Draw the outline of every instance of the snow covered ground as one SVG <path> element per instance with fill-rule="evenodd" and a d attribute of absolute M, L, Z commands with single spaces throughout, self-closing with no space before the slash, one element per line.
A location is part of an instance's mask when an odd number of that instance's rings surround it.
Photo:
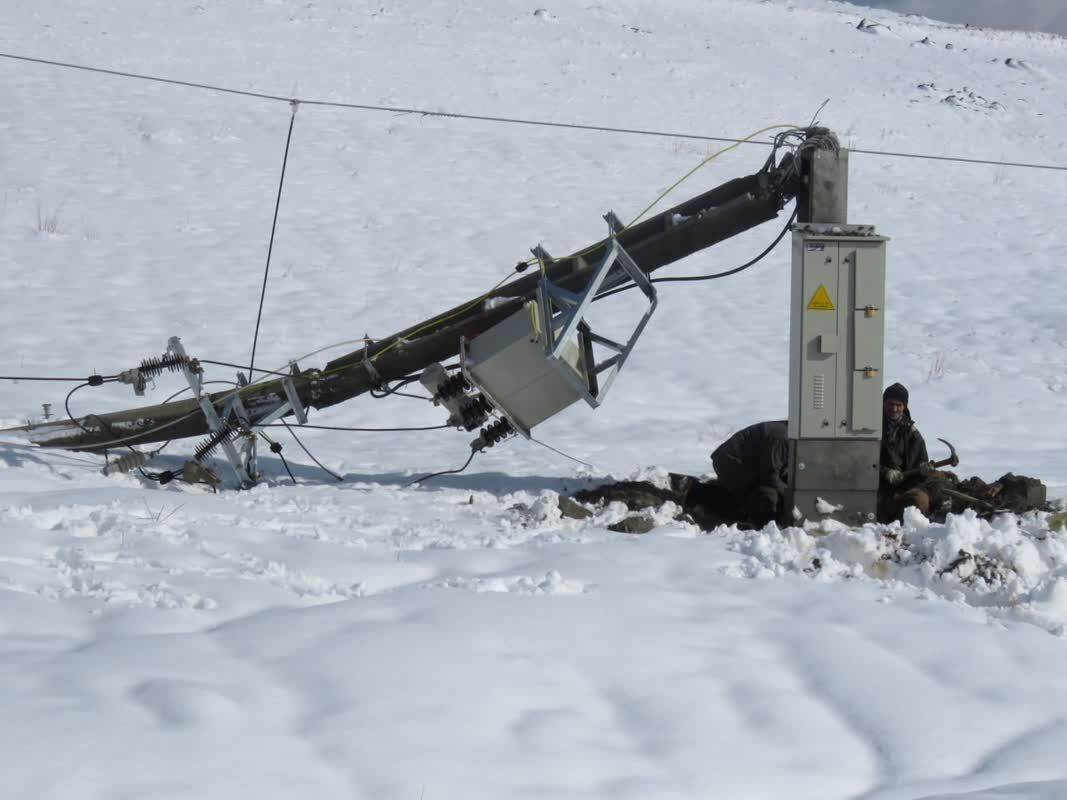
<path fill-rule="evenodd" d="M 463 464 L 469 437 L 452 431 L 386 434 L 301 433 L 312 452 L 347 480 L 336 484 L 282 437 L 299 486 L 265 453 L 267 481 L 250 492 L 222 492 L 98 475 L 98 457 L 20 448 L 14 434 L 0 434 L 0 783 L 3 796 L 26 798 L 226 798 L 717 797 L 1042 799 L 1067 798 L 1067 535 L 1040 516 L 930 523 L 916 515 L 891 528 L 703 532 L 673 521 L 640 538 L 608 532 L 615 508 L 582 522 L 559 518 L 554 498 L 595 478 L 707 472 L 709 450 L 740 425 L 785 415 L 788 259 L 783 247 L 750 272 L 694 290 L 663 288 L 660 309 L 602 409 L 575 408 L 537 429 L 540 439 L 594 465 L 584 468 L 536 445 L 513 441 L 477 457 L 468 472 L 409 488 L 413 475 Z M 0 51 L 289 96 L 729 136 L 777 123 L 804 124 L 827 97 L 823 119 L 852 147 L 1067 165 L 1064 38 L 967 29 L 817 0 L 581 3 L 236 1 L 223 4 L 6 0 Z M 0 277 L 0 375 L 83 375 L 132 367 L 178 334 L 194 356 L 247 362 L 290 109 L 285 104 L 0 60 Z M 488 289 L 538 242 L 560 254 L 601 237 L 605 210 L 631 217 L 718 144 L 301 106 L 296 120 L 256 363 L 271 367 L 335 341 L 387 334 Z M 1067 496 L 1067 276 L 1067 175 L 1056 172 L 853 155 L 850 216 L 891 236 L 888 378 L 908 384 L 920 429 L 958 445 L 965 473 L 992 479 L 1009 470 L 1042 477 L 1057 497 Z M 320 425 L 435 425 L 444 420 L 428 403 L 364 398 L 313 415 Z M 0 428 L 62 408 L 63 384 L 0 383 Z M 747 261 L 778 232 L 772 223 L 670 268 L 695 275 Z M 766 151 L 742 146 L 685 183 L 677 200 L 758 168 Z M 125 386 L 76 393 L 75 415 L 140 405 Z M 172 444 L 159 466 L 179 466 L 192 444 Z M 149 403 L 182 388 L 162 378 Z"/>

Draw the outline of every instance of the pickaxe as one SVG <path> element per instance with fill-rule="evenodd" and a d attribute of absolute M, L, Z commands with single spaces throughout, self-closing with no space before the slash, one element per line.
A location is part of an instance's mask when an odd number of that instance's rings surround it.
<path fill-rule="evenodd" d="M 904 473 L 906 477 L 913 477 L 946 466 L 956 467 L 959 463 L 958 455 L 953 445 L 945 439 L 938 439 L 949 448 L 951 456 L 939 461 L 931 461 L 924 465 L 925 469 L 921 468 L 910 470 Z M 941 486 L 938 491 L 951 498 L 960 501 L 972 507 L 978 507 L 986 509 L 990 513 L 998 513 L 1004 510 L 993 504 L 956 490 Z"/>
<path fill-rule="evenodd" d="M 995 505 L 959 491 L 942 487 L 938 490 L 949 497 L 958 500 L 972 507 L 980 507 L 985 509 L 991 513 L 1000 513 L 1007 510 L 999 508 Z"/>
<path fill-rule="evenodd" d="M 938 439 L 949 448 L 951 454 L 948 458 L 938 461 L 931 461 L 922 467 L 906 471 L 903 477 L 908 478 L 917 476 L 927 474 L 931 471 L 947 466 L 955 467 L 959 464 L 959 460 L 957 452 L 951 443 L 943 439 Z"/>

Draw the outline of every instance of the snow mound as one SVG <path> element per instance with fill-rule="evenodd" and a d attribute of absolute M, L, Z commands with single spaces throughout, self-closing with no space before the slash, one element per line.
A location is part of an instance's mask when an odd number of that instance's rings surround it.
<path fill-rule="evenodd" d="M 987 522 L 971 512 L 949 516 L 944 524 L 932 523 L 914 509 L 909 509 L 902 524 L 887 526 L 873 524 L 853 529 L 831 520 L 782 530 L 771 524 L 759 532 L 728 529 L 728 548 L 744 556 L 740 563 L 722 568 L 727 575 L 760 579 L 800 572 L 822 582 L 851 578 L 870 578 L 898 586 L 917 587 L 948 599 L 1004 613 L 1036 623 L 1060 636 L 1067 632 L 1067 533 L 1049 530 L 1044 514 L 1013 515 L 1007 513 Z"/>

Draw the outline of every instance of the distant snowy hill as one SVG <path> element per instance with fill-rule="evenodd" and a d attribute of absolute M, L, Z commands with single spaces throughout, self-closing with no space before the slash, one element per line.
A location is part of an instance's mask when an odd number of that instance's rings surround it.
<path fill-rule="evenodd" d="M 789 248 L 783 246 L 755 268 L 724 282 L 661 290 L 660 307 L 602 409 L 574 408 L 536 429 L 540 440 L 592 465 L 586 468 L 536 444 L 513 440 L 477 457 L 467 472 L 411 488 L 414 476 L 463 464 L 471 437 L 451 431 L 384 434 L 301 431 L 307 449 L 346 480 L 337 484 L 281 434 L 298 486 L 270 452 L 263 452 L 264 484 L 244 493 L 99 475 L 100 457 L 29 449 L 15 433 L 0 433 L 0 688 L 5 796 L 25 798 L 589 798 L 1067 798 L 1067 535 L 1040 515 L 931 524 L 916 514 L 901 526 L 713 532 L 669 520 L 641 538 L 608 532 L 617 508 L 582 522 L 560 518 L 556 497 L 593 479 L 709 472 L 709 451 L 736 428 L 786 413 Z M 224 4 L 8 0 L 0 27 L 0 52 L 305 99 L 729 137 L 777 124 L 805 125 L 828 97 L 821 119 L 855 149 L 1067 166 L 1067 40 L 1047 35 L 982 31 L 821 0 L 574 3 L 235 1 Z M 0 59 L 0 276 L 0 376 L 110 374 L 161 353 L 173 334 L 201 358 L 247 363 L 290 112 L 287 103 Z M 560 254 L 602 237 L 604 211 L 630 218 L 721 143 L 303 105 L 297 110 L 256 362 L 271 368 L 340 340 L 348 344 L 300 361 L 307 368 L 487 291 L 538 243 Z M 1067 496 L 1066 172 L 855 153 L 851 158 L 851 218 L 890 236 L 887 378 L 908 384 L 919 428 L 958 446 L 962 473 L 993 479 L 1010 470 L 1043 478 L 1056 498 Z M 442 424 L 443 412 L 417 400 L 364 398 L 314 414 L 316 424 L 395 427 Z M 62 412 L 67 384 L 0 381 L 0 428 Z M 668 268 L 677 276 L 731 268 L 763 250 L 781 227 L 773 222 Z M 760 167 L 767 150 L 745 145 L 710 163 L 670 197 L 676 202 Z M 169 375 L 142 399 L 125 387 L 84 388 L 70 399 L 77 416 L 161 401 L 182 385 Z M 194 443 L 172 443 L 158 464 L 180 466 Z M 234 380 L 232 370 L 210 366 L 208 379 Z"/>

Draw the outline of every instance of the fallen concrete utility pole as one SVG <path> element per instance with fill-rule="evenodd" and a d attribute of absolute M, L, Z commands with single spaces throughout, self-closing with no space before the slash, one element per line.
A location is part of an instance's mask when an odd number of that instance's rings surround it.
<path fill-rule="evenodd" d="M 320 409 L 344 402 L 387 382 L 403 378 L 434 363 L 456 356 L 463 339 L 472 339 L 506 318 L 535 296 L 541 271 L 537 268 L 485 295 L 467 302 L 328 363 L 323 369 L 294 370 L 293 376 L 252 383 L 242 388 L 205 395 L 223 418 L 232 413 L 235 393 L 240 400 L 234 422 L 249 427 L 279 416 L 279 408 L 292 408 L 294 400 L 300 406 Z M 787 152 L 777 165 L 771 160 L 757 173 L 731 181 L 635 225 L 617 230 L 616 239 L 647 274 L 775 218 L 787 202 L 805 189 L 805 160 Z M 192 399 L 113 413 L 88 415 L 77 420 L 35 426 L 30 436 L 39 446 L 96 452 L 212 433 L 202 402 Z M 546 277 L 564 288 L 583 286 L 608 246 L 608 238 L 574 255 L 545 261 Z M 621 271 L 613 274 L 600 290 L 601 295 L 629 281 Z M 807 135 L 828 138 L 826 129 L 811 129 Z"/>

